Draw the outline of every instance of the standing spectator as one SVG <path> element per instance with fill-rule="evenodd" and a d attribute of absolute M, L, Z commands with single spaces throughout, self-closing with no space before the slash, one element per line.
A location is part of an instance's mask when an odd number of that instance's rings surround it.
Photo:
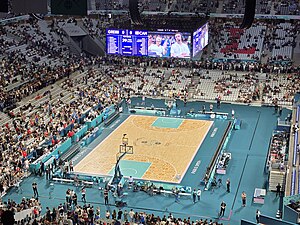
<path fill-rule="evenodd" d="M 117 216 L 117 213 L 115 209 L 114 209 L 112 213 L 112 219 L 115 220 L 116 220 Z"/>
<path fill-rule="evenodd" d="M 132 208 L 129 213 L 130 221 L 131 222 L 135 221 L 134 220 L 134 217 L 135 213 Z"/>
<path fill-rule="evenodd" d="M 194 189 L 192 193 L 193 203 L 195 204 L 196 203 L 196 199 L 197 195 L 196 189 Z"/>
<path fill-rule="evenodd" d="M 56 208 L 54 207 L 53 206 L 51 217 L 52 217 L 52 221 L 55 221 L 57 216 Z"/>
<path fill-rule="evenodd" d="M 217 100 L 217 108 L 220 109 L 221 99 L 220 95 L 218 95 L 217 98 L 216 102 Z"/>
<path fill-rule="evenodd" d="M 88 208 L 88 216 L 90 223 L 90 224 L 94 224 L 94 210 L 93 206 L 92 206 Z"/>
<path fill-rule="evenodd" d="M 278 110 L 278 105 L 276 101 L 274 108 L 274 113 L 277 114 Z"/>
<path fill-rule="evenodd" d="M 4 191 L 3 183 L 1 181 L 0 184 L 0 197 Z"/>
<path fill-rule="evenodd" d="M 46 168 L 46 179 L 49 180 L 50 178 L 50 168 L 49 164 Z"/>
<path fill-rule="evenodd" d="M 134 180 L 132 176 L 131 175 L 128 179 L 128 188 L 131 188 L 133 185 Z"/>
<path fill-rule="evenodd" d="M 2 212 L 1 219 L 3 223 L 3 225 L 10 225 L 14 224 L 15 221 L 14 216 L 14 212 L 11 210 L 4 210 L 6 211 Z"/>
<path fill-rule="evenodd" d="M 246 205 L 246 193 L 243 191 L 241 195 L 242 201 L 242 206 L 245 207 Z"/>
<path fill-rule="evenodd" d="M 259 223 L 260 223 L 260 214 L 261 214 L 258 208 L 256 211 L 256 222 Z"/>
<path fill-rule="evenodd" d="M 46 220 L 50 222 L 51 222 L 51 218 L 52 220 L 51 216 L 51 212 L 49 208 L 50 207 L 46 207 Z"/>
<path fill-rule="evenodd" d="M 235 112 L 233 108 L 231 114 L 233 120 L 234 118 Z"/>
<path fill-rule="evenodd" d="M 220 217 L 224 216 L 226 207 L 226 203 L 223 201 L 222 200 L 220 211 Z"/>
<path fill-rule="evenodd" d="M 279 117 L 281 117 L 283 109 L 282 106 L 279 106 Z"/>
<path fill-rule="evenodd" d="M 210 112 L 214 111 L 213 110 L 213 104 L 210 104 Z"/>
<path fill-rule="evenodd" d="M 40 163 L 39 176 L 43 176 L 43 174 L 45 170 L 45 166 L 44 162 L 41 161 Z"/>
<path fill-rule="evenodd" d="M 86 191 L 85 187 L 82 187 L 81 192 L 81 199 L 85 204 L 86 202 Z"/>
<path fill-rule="evenodd" d="M 179 203 L 179 192 L 177 188 L 174 190 L 175 202 Z"/>
<path fill-rule="evenodd" d="M 38 183 L 34 182 L 32 183 L 32 187 L 35 199 L 36 198 L 38 198 L 38 193 L 37 184 Z"/>
<path fill-rule="evenodd" d="M 199 202 L 201 198 L 201 193 L 202 193 L 200 189 L 200 187 L 197 191 L 197 196 Z"/>
<path fill-rule="evenodd" d="M 229 177 L 226 181 L 227 192 L 230 193 L 230 180 Z"/>
<path fill-rule="evenodd" d="M 109 204 L 108 195 L 108 190 L 106 187 L 104 190 L 104 201 L 105 205 L 108 205 Z"/>
<path fill-rule="evenodd" d="M 74 207 L 77 206 L 77 195 L 75 191 L 72 197 L 72 199 Z"/>
<path fill-rule="evenodd" d="M 222 185 L 222 179 L 220 177 L 218 180 L 218 187 L 220 188 Z"/>
<path fill-rule="evenodd" d="M 122 220 L 123 211 L 120 209 L 119 209 L 117 217 L 117 220 Z"/>
<path fill-rule="evenodd" d="M 106 219 L 110 219 L 110 214 L 109 210 L 106 210 L 106 211 L 105 215 Z"/>
<path fill-rule="evenodd" d="M 71 159 L 69 163 L 70 172 L 73 172 L 74 171 L 74 167 L 73 162 Z"/>
<path fill-rule="evenodd" d="M 280 197 L 281 187 L 280 183 L 278 183 L 278 185 L 276 187 L 276 197 Z"/>
<path fill-rule="evenodd" d="M 128 212 L 125 208 L 123 215 L 124 219 L 124 221 L 128 221 Z"/>

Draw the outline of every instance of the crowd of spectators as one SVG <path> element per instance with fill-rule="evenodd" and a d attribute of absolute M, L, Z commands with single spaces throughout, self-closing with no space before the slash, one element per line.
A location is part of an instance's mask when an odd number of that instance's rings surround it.
<path fill-rule="evenodd" d="M 31 223 L 29 222 L 37 219 L 35 218 L 39 218 L 42 217 L 42 208 L 41 204 L 38 199 L 32 198 L 27 198 L 23 197 L 20 203 L 18 203 L 13 200 L 9 199 L 1 204 L 0 215 L 0 221 L 4 224 L 16 224 L 25 225 Z"/>
<path fill-rule="evenodd" d="M 216 12 L 219 6 L 219 1 L 208 3 L 202 0 L 193 1 L 189 0 L 184 0 L 179 2 L 170 0 L 144 0 L 140 2 L 142 10 L 151 11 L 166 11 L 193 12 Z M 261 14 L 271 14 L 272 7 L 274 10 L 274 14 L 279 15 L 299 15 L 300 12 L 299 5 L 296 0 L 290 1 L 289 2 L 281 1 L 272 2 L 263 0 L 256 2 L 256 13 Z M 109 2 L 97 0 L 94 4 L 90 4 L 90 10 L 128 10 L 128 1 L 121 0 Z M 244 2 L 237 0 L 224 0 L 222 7 L 222 13 L 242 14 L 244 12 L 245 6 Z"/>
<path fill-rule="evenodd" d="M 96 19 L 90 18 L 84 18 L 82 19 L 84 26 L 87 30 L 90 36 L 94 38 L 97 38 L 104 39 L 105 37 L 106 32 L 105 31 L 108 26 L 113 22 L 109 20 L 111 20 L 108 16 L 104 15 L 105 16 L 100 16 Z"/>
<path fill-rule="evenodd" d="M 3 203 L 4 210 L 9 210 L 15 214 L 25 210 L 29 211 L 23 219 L 18 219 L 17 224 L 24 225 L 29 223 L 33 225 L 64 224 L 76 224 L 80 225 L 89 224 L 114 225 L 146 224 L 153 225 L 223 225 L 223 223 L 216 222 L 211 219 L 191 219 L 190 217 L 186 218 L 175 218 L 171 212 L 166 215 L 160 216 L 143 212 L 136 212 L 132 209 L 128 211 L 120 209 L 112 209 L 104 211 L 105 217 L 101 217 L 100 206 L 95 207 L 90 204 L 78 205 L 71 205 L 66 202 L 62 204 L 62 203 L 57 207 L 50 208 L 46 206 L 46 213 L 42 215 L 40 214 L 41 206 L 37 200 L 33 199 L 27 199 L 23 198 L 20 204 L 11 201 Z"/>
<path fill-rule="evenodd" d="M 178 97 L 185 98 L 192 83 L 192 70 L 199 70 L 244 71 L 250 73 L 241 80 L 233 75 L 230 79 L 221 77 L 217 80 L 214 88 L 219 93 L 238 86 L 245 87 L 240 92 L 240 101 L 247 103 L 261 96 L 257 89 L 249 91 L 249 87 L 257 82 L 254 73 L 287 73 L 285 81 L 275 86 L 266 83 L 262 91 L 266 95 L 271 92 L 275 95 L 284 90 L 285 99 L 289 100 L 299 89 L 299 67 L 291 65 L 265 64 L 258 62 L 217 62 L 209 59 L 192 61 L 176 59 L 164 59 L 111 56 L 101 57 L 80 57 L 66 53 L 66 48 L 62 45 L 63 34 L 54 21 L 49 25 L 53 38 L 56 34 L 57 39 L 52 44 L 51 39 L 43 39 L 43 37 L 52 36 L 43 32 L 36 21 L 32 20 L 28 23 L 20 23 L 1 26 L 0 51 L 4 54 L 1 60 L 0 99 L 0 109 L 1 115 L 0 140 L 0 167 L 1 171 L 0 182 L 0 189 L 1 193 L 16 185 L 28 171 L 29 163 L 27 156 L 34 152 L 44 141 L 49 141 L 48 147 L 44 149 L 43 153 L 49 152 L 59 143 L 63 142 L 68 134 L 61 132 L 68 126 L 72 125 L 72 131 L 76 132 L 84 122 L 91 120 L 101 113 L 103 108 L 116 103 L 120 100 L 131 95 L 140 94 L 150 96 Z M 57 58 L 63 65 L 54 65 L 49 62 Z M 77 120 L 85 113 L 89 113 L 84 121 Z M 7 89 L 13 84 L 22 81 L 15 88 Z M 85 23 L 88 28 L 92 22 L 86 18 Z M 136 80 L 138 84 L 136 90 L 131 86 Z M 48 61 L 41 62 L 41 57 L 48 57 Z M 9 120 L 2 120 L 3 111 Z M 278 76 L 272 75 L 269 80 L 276 80 Z M 30 101 L 21 101 L 30 95 Z M 18 204 L 10 204 L 19 209 Z M 24 45 L 23 51 L 17 48 Z M 206 224 L 198 221 L 193 224 Z M 43 88 L 47 88 L 42 92 L 37 92 Z M 102 108 L 94 108 L 100 104 Z M 65 79 L 60 84 L 56 82 Z M 127 75 L 128 80 L 123 80 Z M 156 222 L 161 219 L 156 217 Z M 169 95 L 170 90 L 174 94 Z M 213 28 L 212 32 L 218 31 Z M 192 224 L 187 222 L 182 224 Z"/>
<path fill-rule="evenodd" d="M 277 62 L 284 61 L 290 62 L 292 59 L 292 54 L 293 48 L 297 47 L 297 43 L 295 40 L 297 36 L 298 32 L 298 28 L 300 27 L 300 23 L 298 22 L 293 23 L 295 24 L 290 23 L 286 23 L 270 24 L 268 30 L 269 28 L 270 33 L 271 34 L 267 35 L 268 41 L 266 41 L 266 45 L 272 53 L 272 57 L 268 59 L 271 63 L 273 61 Z"/>
<path fill-rule="evenodd" d="M 266 75 L 266 83 L 264 83 L 263 88 L 263 102 L 270 103 L 273 105 L 280 105 L 285 101 L 291 101 L 296 93 L 299 92 L 300 86 L 299 80 L 297 75 L 291 74 L 287 74 L 289 75 L 280 75 L 282 76 L 277 75 L 269 76 L 271 75 Z"/>
<path fill-rule="evenodd" d="M 289 1 L 282 1 L 274 2 L 274 7 L 276 14 L 283 15 L 300 15 L 300 10 L 299 3 L 297 1 L 293 0 Z"/>

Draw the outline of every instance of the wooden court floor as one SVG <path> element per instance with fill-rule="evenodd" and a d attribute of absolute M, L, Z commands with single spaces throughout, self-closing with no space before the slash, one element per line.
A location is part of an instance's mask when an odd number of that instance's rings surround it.
<path fill-rule="evenodd" d="M 138 177 L 147 180 L 152 180 L 179 183 L 183 177 L 190 164 L 213 123 L 212 121 L 181 119 L 174 118 L 174 120 L 183 120 L 177 128 L 164 128 L 151 125 L 159 118 L 152 116 L 145 116 L 131 115 L 104 140 L 97 146 L 75 166 L 74 171 L 82 173 L 91 174 L 108 175 L 116 163 L 116 155 L 119 151 L 119 145 L 121 144 L 123 134 L 127 134 L 129 141 L 128 145 L 132 145 L 134 149 L 134 154 L 126 154 L 123 160 L 130 160 L 138 162 L 147 162 L 151 164 L 142 177 Z M 170 122 L 170 118 L 166 118 L 165 121 Z M 165 120 L 159 119 L 163 122 Z"/>

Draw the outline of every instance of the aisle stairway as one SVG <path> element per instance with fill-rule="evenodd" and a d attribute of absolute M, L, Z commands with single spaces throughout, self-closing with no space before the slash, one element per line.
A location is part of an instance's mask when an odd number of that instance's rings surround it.
<path fill-rule="evenodd" d="M 194 95 L 196 91 L 197 87 L 197 86 L 200 82 L 200 78 L 199 75 L 196 75 L 192 77 L 192 84 L 194 84 L 190 86 L 188 91 L 189 95 L 189 98 L 193 98 Z"/>
<path fill-rule="evenodd" d="M 276 191 L 276 187 L 278 184 L 278 182 L 281 186 L 283 191 L 285 189 L 285 185 L 286 173 L 285 171 L 276 171 L 272 170 L 270 173 L 269 182 L 269 190 L 272 191 Z"/>

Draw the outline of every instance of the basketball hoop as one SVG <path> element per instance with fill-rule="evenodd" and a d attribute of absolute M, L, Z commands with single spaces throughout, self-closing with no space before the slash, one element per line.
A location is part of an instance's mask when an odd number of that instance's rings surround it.
<path fill-rule="evenodd" d="M 128 134 L 123 134 L 122 143 L 123 146 L 127 146 L 128 144 L 128 138 L 125 136 Z"/>

